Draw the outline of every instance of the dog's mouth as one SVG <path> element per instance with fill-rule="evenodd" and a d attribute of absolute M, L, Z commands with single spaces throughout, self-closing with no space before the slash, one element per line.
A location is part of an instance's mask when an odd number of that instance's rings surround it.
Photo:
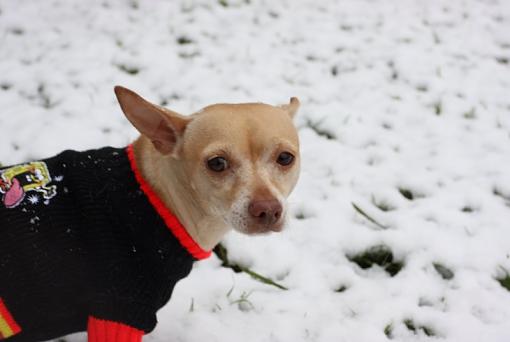
<path fill-rule="evenodd" d="M 235 230 L 241 233 L 248 235 L 263 235 L 273 233 L 278 233 L 283 231 L 285 227 L 283 220 L 275 224 L 269 225 L 257 224 L 235 225 L 231 225 Z"/>
<path fill-rule="evenodd" d="M 260 235 L 272 233 L 277 233 L 283 231 L 284 227 L 284 220 L 279 220 L 279 221 L 273 224 L 253 224 L 248 226 L 244 231 L 246 234 L 251 235 Z"/>

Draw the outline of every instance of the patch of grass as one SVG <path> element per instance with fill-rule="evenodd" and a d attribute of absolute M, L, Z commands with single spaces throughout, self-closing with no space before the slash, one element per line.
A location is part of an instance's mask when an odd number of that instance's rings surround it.
<path fill-rule="evenodd" d="M 436 336 L 436 335 L 435 331 L 431 328 L 423 325 L 419 326 L 416 325 L 413 320 L 409 319 L 405 319 L 404 322 L 403 322 L 407 329 L 411 331 L 415 334 L 417 334 L 419 330 L 424 331 L 425 335 L 431 337 Z"/>
<path fill-rule="evenodd" d="M 381 125 L 384 129 L 388 130 L 392 130 L 393 128 L 393 126 L 389 123 L 385 122 Z"/>
<path fill-rule="evenodd" d="M 387 62 L 387 66 L 390 70 L 391 72 L 391 76 L 390 76 L 392 80 L 397 80 L 399 77 L 399 75 L 395 66 L 395 65 L 394 61 L 391 60 Z"/>
<path fill-rule="evenodd" d="M 509 64 L 510 60 L 509 58 L 505 57 L 496 57 L 496 60 L 498 63 L 506 65 Z"/>
<path fill-rule="evenodd" d="M 468 111 L 463 114 L 463 117 L 466 119 L 475 119 L 476 117 L 476 110 L 474 107 L 472 108 Z"/>
<path fill-rule="evenodd" d="M 390 204 L 386 201 L 382 200 L 376 200 L 374 196 L 372 196 L 371 200 L 372 204 L 381 210 L 381 211 L 386 212 L 395 210 L 396 208 Z"/>
<path fill-rule="evenodd" d="M 476 208 L 474 208 L 470 206 L 464 206 L 461 210 L 462 212 L 467 213 L 471 213 L 477 210 L 474 209 Z"/>
<path fill-rule="evenodd" d="M 441 40 L 439 36 L 436 32 L 433 32 L 433 35 L 434 43 L 437 45 L 441 44 Z"/>
<path fill-rule="evenodd" d="M 320 123 L 314 122 L 307 118 L 306 122 L 306 126 L 312 129 L 316 134 L 329 140 L 335 140 L 336 136 L 331 132 L 326 129 L 324 129 L 319 127 Z"/>
<path fill-rule="evenodd" d="M 309 217 L 304 211 L 301 210 L 297 212 L 296 213 L 294 217 L 299 220 L 303 220 Z"/>
<path fill-rule="evenodd" d="M 334 291 L 334 292 L 341 293 L 345 292 L 348 288 L 347 286 L 342 284 L 343 285 L 338 286 Z"/>
<path fill-rule="evenodd" d="M 230 262 L 228 258 L 228 252 L 226 248 L 220 243 L 213 250 L 216 255 L 222 262 L 222 267 L 226 267 L 231 269 L 237 273 L 243 272 L 249 275 L 254 279 L 265 284 L 273 286 L 283 290 L 289 290 L 286 287 L 276 282 L 269 278 L 259 274 L 253 271 L 248 268 L 241 265 Z"/>
<path fill-rule="evenodd" d="M 130 75 L 137 75 L 140 71 L 141 70 L 137 67 L 124 64 L 118 64 L 116 65 L 118 69 Z"/>
<path fill-rule="evenodd" d="M 192 52 L 186 53 L 185 52 L 181 52 L 177 55 L 181 58 L 185 59 L 189 59 L 200 56 L 200 52 L 196 51 Z"/>
<path fill-rule="evenodd" d="M 185 45 L 194 43 L 195 42 L 191 39 L 185 36 L 181 36 L 177 38 L 177 43 L 180 45 Z"/>
<path fill-rule="evenodd" d="M 138 1 L 133 0 L 131 1 L 130 2 L 130 6 L 131 8 L 137 10 L 135 9 L 139 9 L 139 5 Z"/>
<path fill-rule="evenodd" d="M 338 67 L 336 66 L 332 66 L 334 67 L 331 67 L 330 71 L 332 76 L 337 76 L 338 74 Z"/>
<path fill-rule="evenodd" d="M 11 84 L 5 83 L 1 83 L 0 85 L 0 89 L 4 91 L 5 91 L 9 90 L 12 86 Z"/>
<path fill-rule="evenodd" d="M 190 304 L 189 311 L 190 313 L 194 312 L 194 298 L 191 298 L 191 302 Z"/>
<path fill-rule="evenodd" d="M 504 194 L 503 192 L 496 188 L 493 189 L 493 194 L 498 197 L 502 198 L 506 203 L 508 205 L 510 205 L 510 195 Z"/>
<path fill-rule="evenodd" d="M 441 101 L 438 101 L 433 104 L 434 111 L 437 116 L 440 116 L 442 113 L 443 112 L 442 103 Z"/>
<path fill-rule="evenodd" d="M 380 223 L 370 216 L 363 210 L 357 205 L 355 203 L 351 202 L 352 205 L 356 212 L 357 212 L 371 222 L 378 227 L 382 229 L 386 229 L 389 228 L 389 227 Z"/>
<path fill-rule="evenodd" d="M 271 11 L 269 11 L 268 14 L 270 17 L 276 19 L 280 17 L 280 16 L 277 12 Z"/>
<path fill-rule="evenodd" d="M 409 200 L 414 200 L 415 196 L 411 190 L 407 188 L 398 188 L 398 190 L 402 196 Z"/>
<path fill-rule="evenodd" d="M 505 269 L 505 275 L 501 277 L 495 279 L 500 283 L 500 285 L 503 287 L 507 290 L 510 291 L 510 274 Z"/>
<path fill-rule="evenodd" d="M 421 84 L 416 86 L 416 90 L 420 92 L 427 92 L 428 90 L 428 86 L 424 84 Z"/>
<path fill-rule="evenodd" d="M 390 339 L 394 338 L 393 337 L 393 323 L 390 323 L 386 325 L 384 329 L 384 334 Z"/>
<path fill-rule="evenodd" d="M 433 263 L 434 269 L 439 273 L 442 278 L 446 280 L 450 280 L 453 279 L 454 275 L 454 273 L 451 269 L 447 267 L 442 264 L 438 263 Z"/>
<path fill-rule="evenodd" d="M 248 299 L 252 292 L 247 292 L 243 291 L 239 298 L 230 302 L 231 305 L 237 304 L 240 311 L 248 311 L 255 308 L 252 302 Z"/>
<path fill-rule="evenodd" d="M 395 261 L 393 254 L 390 248 L 384 245 L 379 245 L 370 248 L 361 253 L 351 256 L 347 256 L 350 261 L 355 263 L 363 269 L 367 269 L 372 267 L 373 265 L 377 265 L 381 267 L 392 277 L 399 273 L 402 268 L 403 268 L 404 264 L 402 261 Z"/>
<path fill-rule="evenodd" d="M 386 272 L 390 274 L 391 277 L 393 277 L 400 272 L 404 265 L 403 262 L 399 261 L 393 261 L 395 262 L 391 262 L 385 269 Z"/>
<path fill-rule="evenodd" d="M 54 107 L 59 103 L 52 101 L 48 93 L 47 92 L 44 84 L 40 84 L 37 89 L 37 97 L 41 106 L 46 109 L 50 109 Z"/>
<path fill-rule="evenodd" d="M 24 29 L 23 29 L 19 27 L 14 27 L 9 30 L 12 34 L 17 35 L 23 35 L 25 33 Z"/>
<path fill-rule="evenodd" d="M 177 93 L 173 93 L 168 96 L 162 97 L 159 102 L 159 105 L 162 106 L 166 106 L 172 101 L 180 100 L 183 97 Z"/>

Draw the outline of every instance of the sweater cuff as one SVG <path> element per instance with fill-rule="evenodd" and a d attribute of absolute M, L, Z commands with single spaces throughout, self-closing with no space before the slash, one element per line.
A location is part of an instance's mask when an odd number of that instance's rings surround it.
<path fill-rule="evenodd" d="M 142 331 L 124 324 L 112 321 L 104 320 L 89 316 L 88 323 L 88 342 L 141 342 L 144 332 Z"/>

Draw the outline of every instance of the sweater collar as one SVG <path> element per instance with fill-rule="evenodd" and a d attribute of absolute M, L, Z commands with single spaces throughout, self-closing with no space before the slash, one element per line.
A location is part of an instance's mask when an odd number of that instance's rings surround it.
<path fill-rule="evenodd" d="M 211 255 L 211 251 L 207 251 L 203 249 L 193 239 L 182 225 L 179 220 L 166 206 L 150 185 L 143 177 L 137 164 L 134 153 L 133 145 L 131 143 L 127 148 L 127 154 L 131 168 L 140 187 L 156 211 L 163 220 L 167 227 L 180 243 L 194 258 L 199 260 L 207 258 Z"/>

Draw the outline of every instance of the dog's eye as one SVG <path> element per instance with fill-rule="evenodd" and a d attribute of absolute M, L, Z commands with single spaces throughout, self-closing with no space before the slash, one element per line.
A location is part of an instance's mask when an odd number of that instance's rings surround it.
<path fill-rule="evenodd" d="M 283 152 L 281 153 L 280 153 L 277 159 L 277 163 L 283 166 L 287 166 L 291 164 L 294 160 L 294 156 L 291 153 L 287 152 Z"/>
<path fill-rule="evenodd" d="M 215 172 L 221 172 L 227 169 L 228 167 L 228 163 L 226 159 L 222 157 L 215 157 L 207 161 L 207 165 L 209 169 Z"/>

